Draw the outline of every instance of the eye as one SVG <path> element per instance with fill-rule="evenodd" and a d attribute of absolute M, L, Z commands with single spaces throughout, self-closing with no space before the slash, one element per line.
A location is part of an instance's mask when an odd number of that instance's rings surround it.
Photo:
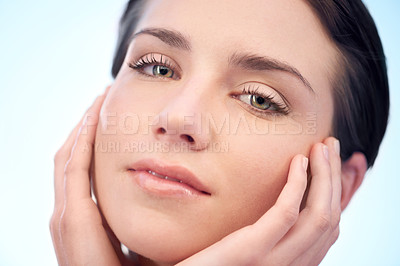
<path fill-rule="evenodd" d="M 275 115 L 279 114 L 286 115 L 290 113 L 290 109 L 283 96 L 282 96 L 271 88 L 263 88 L 264 85 L 250 84 L 246 85 L 241 94 L 236 95 L 235 98 L 239 100 L 249 106 L 250 111 L 256 112 L 260 115 Z"/>
<path fill-rule="evenodd" d="M 131 63 L 128 63 L 128 66 L 133 69 L 139 73 L 148 77 L 154 78 L 169 79 L 178 79 L 180 78 L 176 70 L 180 68 L 173 62 L 173 60 L 161 54 L 155 54 L 151 53 L 146 55 Z"/>
<path fill-rule="evenodd" d="M 143 72 L 148 75 L 150 75 L 167 78 L 173 78 L 174 76 L 174 71 L 168 67 L 167 66 L 159 65 L 151 65 L 143 68 Z"/>
<path fill-rule="evenodd" d="M 276 104 L 271 101 L 270 99 L 259 95 L 249 94 L 239 95 L 239 100 L 240 100 L 258 109 L 263 110 L 277 111 Z"/>
<path fill-rule="evenodd" d="M 257 108 L 264 110 L 271 109 L 271 108 L 275 110 L 275 109 L 270 100 L 265 98 L 261 96 L 255 95 L 251 95 L 250 97 L 250 101 L 251 105 Z"/>

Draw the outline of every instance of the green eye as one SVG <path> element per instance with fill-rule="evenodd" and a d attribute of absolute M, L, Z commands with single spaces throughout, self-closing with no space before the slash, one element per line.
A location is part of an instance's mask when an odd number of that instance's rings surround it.
<path fill-rule="evenodd" d="M 251 95 L 250 97 L 250 101 L 251 105 L 259 109 L 266 110 L 271 108 L 271 102 L 260 96 L 256 95 Z"/>
<path fill-rule="evenodd" d="M 154 76 L 164 77 L 169 78 L 173 78 L 174 74 L 174 71 L 171 69 L 165 66 L 159 65 L 156 65 L 152 66 L 152 72 Z"/>
<path fill-rule="evenodd" d="M 265 87 L 269 88 L 264 91 L 258 91 L 258 85 L 248 85 L 243 89 L 242 93 L 234 97 L 235 98 L 248 105 L 249 105 L 250 111 L 255 111 L 264 115 L 281 115 L 279 114 L 285 115 L 289 114 L 290 109 L 284 100 L 282 96 L 278 93 L 273 92 L 271 88 Z"/>
<path fill-rule="evenodd" d="M 239 100 L 240 100 L 262 111 L 274 111 L 272 112 L 278 111 L 278 110 L 275 103 L 272 100 L 262 96 L 254 94 L 245 94 L 239 96 Z"/>

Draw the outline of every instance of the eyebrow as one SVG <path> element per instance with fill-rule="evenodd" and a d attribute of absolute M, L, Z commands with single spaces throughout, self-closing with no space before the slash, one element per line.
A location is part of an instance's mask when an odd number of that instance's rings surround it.
<path fill-rule="evenodd" d="M 139 35 L 147 34 L 158 38 L 165 43 L 172 47 L 189 51 L 191 50 L 191 47 L 189 39 L 184 36 L 184 35 L 177 31 L 160 28 L 145 28 L 138 32 L 133 35 L 131 39 L 132 40 Z"/>
<path fill-rule="evenodd" d="M 234 53 L 229 59 L 229 64 L 232 65 L 238 66 L 244 69 L 252 71 L 257 71 L 274 70 L 286 72 L 298 78 L 309 90 L 315 94 L 315 92 L 311 86 L 308 80 L 301 74 L 299 70 L 292 66 L 287 63 L 274 59 L 268 57 L 251 54 L 241 53 Z"/>
<path fill-rule="evenodd" d="M 301 74 L 299 70 L 285 62 L 279 61 L 279 60 L 263 56 L 253 54 L 241 53 L 234 53 L 229 59 L 228 61 L 230 65 L 238 66 L 246 70 L 255 71 L 260 71 L 273 70 L 282 71 L 290 74 L 298 78 L 311 92 L 315 94 L 315 92 L 311 86 L 310 82 Z M 185 50 L 187 51 L 191 51 L 191 45 L 189 39 L 181 33 L 177 31 L 161 28 L 151 27 L 149 28 L 145 28 L 136 33 L 132 36 L 131 40 L 140 35 L 150 35 L 155 37 L 172 47 Z"/>

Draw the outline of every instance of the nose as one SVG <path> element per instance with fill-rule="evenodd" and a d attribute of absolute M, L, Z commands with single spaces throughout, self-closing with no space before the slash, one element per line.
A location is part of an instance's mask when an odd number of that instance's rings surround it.
<path fill-rule="evenodd" d="M 200 111 L 203 107 L 200 107 L 200 99 L 195 99 L 196 96 L 192 95 L 184 95 L 182 94 L 172 101 L 169 101 L 157 116 L 155 116 L 151 126 L 151 130 L 156 140 L 168 142 L 168 143 L 181 145 L 190 149 L 191 150 L 199 151 L 207 149 L 211 141 L 211 135 L 210 128 L 204 123 L 205 118 Z"/>

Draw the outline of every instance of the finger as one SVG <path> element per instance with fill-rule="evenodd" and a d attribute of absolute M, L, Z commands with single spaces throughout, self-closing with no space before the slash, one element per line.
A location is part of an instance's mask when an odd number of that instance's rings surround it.
<path fill-rule="evenodd" d="M 338 238 L 339 234 L 339 224 L 337 227 L 327 231 L 316 243 L 303 254 L 294 261 L 293 265 L 319 265 L 319 264 L 325 256 L 328 251 L 333 244 L 335 243 Z"/>
<path fill-rule="evenodd" d="M 86 110 L 85 114 L 79 122 L 71 132 L 65 142 L 57 152 L 54 158 L 54 178 L 55 200 L 55 209 L 59 208 L 59 206 L 63 204 L 64 200 L 64 176 L 65 166 L 67 162 L 71 155 L 71 151 L 74 144 L 76 140 L 80 127 L 81 127 L 86 116 L 91 107 Z M 110 88 L 110 86 L 108 86 L 105 91 L 104 96 L 107 95 Z"/>
<path fill-rule="evenodd" d="M 341 212 L 341 194 L 342 190 L 341 179 L 341 167 L 340 148 L 340 144 L 338 140 L 332 137 L 325 139 L 324 143 L 329 147 L 329 153 L 330 163 L 332 175 L 332 202 L 331 207 L 332 215 L 331 220 L 332 218 L 333 227 L 335 227 L 339 224 L 340 220 Z"/>
<path fill-rule="evenodd" d="M 274 261 L 290 261 L 300 256 L 305 252 L 326 233 L 330 226 L 331 197 L 332 193 L 330 166 L 326 156 L 327 148 L 324 144 L 318 143 L 312 148 L 310 156 L 310 163 L 312 178 L 310 190 L 305 209 L 302 210 L 296 223 L 291 229 L 274 248 Z"/>
<path fill-rule="evenodd" d="M 79 122 L 72 131 L 65 142 L 57 152 L 55 156 L 55 161 L 59 162 L 63 162 L 66 163 L 69 158 L 70 158 L 71 154 L 71 150 L 76 140 L 79 130 L 83 124 L 84 120 L 96 101 L 86 110 L 86 111 L 84 115 Z M 105 92 L 101 95 L 98 97 L 105 97 L 108 93 L 109 90 L 111 86 L 107 86 Z M 61 171 L 57 171 L 57 174 L 61 172 L 62 176 L 64 172 L 64 170 L 65 164 L 64 165 L 61 170 Z"/>
<path fill-rule="evenodd" d="M 317 263 L 319 264 L 325 256 L 331 247 L 337 240 L 340 234 L 339 225 L 332 231 L 332 232 L 327 240 L 324 242 L 325 244 L 322 249 L 321 248 L 318 255 L 316 258 L 316 263 Z"/>
<path fill-rule="evenodd" d="M 90 197 L 90 188 L 89 171 L 91 162 L 96 130 L 99 117 L 99 114 L 105 95 L 102 95 L 97 98 L 94 103 L 88 111 L 85 117 L 83 125 L 79 129 L 78 135 L 72 149 L 71 156 L 67 163 L 65 170 L 64 185 L 65 183 L 66 200 L 71 199 L 70 200 Z"/>
<path fill-rule="evenodd" d="M 305 208 L 310 208 L 313 210 L 327 211 L 326 212 L 330 211 L 330 209 L 332 198 L 332 192 L 331 169 L 329 159 L 329 148 L 325 145 L 321 143 L 317 143 L 311 151 L 310 156 L 311 181 L 311 185 L 306 204 Z"/>
<path fill-rule="evenodd" d="M 332 198 L 331 209 L 330 228 L 303 254 L 297 259 L 299 265 L 316 265 L 321 261 L 330 248 L 334 243 L 337 239 L 339 235 L 339 224 L 341 212 L 340 204 L 341 196 L 341 170 L 340 149 L 338 140 L 332 137 L 325 139 L 324 144 L 328 145 L 329 153 L 329 160 L 331 168 L 332 176 Z M 310 263 L 311 258 L 313 259 L 311 264 Z"/>
<path fill-rule="evenodd" d="M 69 135 L 66 141 L 58 151 L 55 156 L 54 161 L 54 178 L 55 200 L 55 208 L 63 204 L 64 198 L 64 190 L 63 192 L 64 184 L 64 172 L 66 163 L 71 154 L 71 150 L 83 121 L 84 117 L 82 118 Z"/>
<path fill-rule="evenodd" d="M 297 220 L 299 214 L 299 210 L 303 195 L 305 191 L 307 183 L 307 167 L 308 161 L 306 157 L 302 155 L 296 155 L 293 159 L 291 163 L 288 176 L 288 180 L 277 200 L 274 206 L 254 224 L 254 229 L 257 234 L 257 236 L 263 244 L 259 246 L 265 250 L 270 249 L 284 236 Z"/>

